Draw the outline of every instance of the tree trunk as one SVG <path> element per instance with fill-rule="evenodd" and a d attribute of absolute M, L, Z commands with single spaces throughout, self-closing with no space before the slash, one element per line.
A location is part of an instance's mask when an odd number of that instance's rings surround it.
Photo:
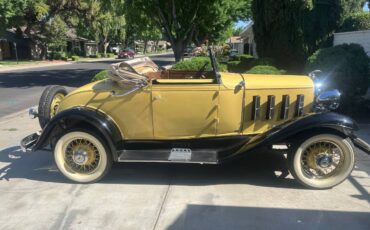
<path fill-rule="evenodd" d="M 40 46 L 41 52 L 39 57 L 41 60 L 45 60 L 47 56 L 47 46 L 45 44 L 39 43 L 38 45 Z"/>
<path fill-rule="evenodd" d="M 3 60 L 3 52 L 1 46 L 0 47 L 0 60 Z"/>
<path fill-rule="evenodd" d="M 178 62 L 182 60 L 183 59 L 184 49 L 185 45 L 183 41 L 177 41 L 173 44 L 171 43 L 175 58 L 175 61 Z"/>
<path fill-rule="evenodd" d="M 143 53 L 146 54 L 147 49 L 147 45 L 148 41 L 146 40 L 144 40 L 144 48 Z"/>
<path fill-rule="evenodd" d="M 104 57 L 107 57 L 107 49 L 110 43 L 105 41 L 104 44 Z"/>

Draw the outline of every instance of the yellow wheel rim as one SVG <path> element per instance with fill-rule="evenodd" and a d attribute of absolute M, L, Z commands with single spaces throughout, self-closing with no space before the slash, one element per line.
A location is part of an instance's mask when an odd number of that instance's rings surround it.
<path fill-rule="evenodd" d="M 328 141 L 318 141 L 308 146 L 303 153 L 302 159 L 301 161 L 302 167 L 307 175 L 314 178 L 323 179 L 327 178 L 333 175 L 338 172 L 338 170 L 342 165 L 344 160 L 344 156 L 343 151 L 338 145 L 332 142 Z"/>
<path fill-rule="evenodd" d="M 69 167 L 71 169 L 75 172 L 82 174 L 88 174 L 94 172 L 97 168 L 99 164 L 100 160 L 100 154 L 98 148 L 90 141 L 86 139 L 82 138 L 73 139 L 67 146 L 65 153 L 65 161 Z"/>
<path fill-rule="evenodd" d="M 61 102 L 65 96 L 64 94 L 60 93 L 59 93 L 55 95 L 51 103 L 50 110 L 50 117 L 56 116 L 54 115 L 58 112 L 59 106 Z"/>

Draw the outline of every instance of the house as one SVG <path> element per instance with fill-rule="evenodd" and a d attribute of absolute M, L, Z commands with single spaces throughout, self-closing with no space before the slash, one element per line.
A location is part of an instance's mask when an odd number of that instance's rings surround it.
<path fill-rule="evenodd" d="M 364 30 L 360 31 L 345 32 L 335 33 L 334 36 L 334 46 L 347 43 L 347 44 L 354 43 L 360 44 L 368 55 L 370 58 L 370 30 Z"/>
<path fill-rule="evenodd" d="M 67 44 L 66 49 L 67 53 L 68 53 L 81 56 L 85 56 L 96 55 L 98 52 L 98 46 L 97 42 L 76 35 L 76 33 L 74 29 L 69 29 L 66 34 L 67 40 Z"/>
<path fill-rule="evenodd" d="M 243 54 L 244 51 L 243 46 L 243 41 L 241 37 L 239 36 L 233 36 L 229 38 L 228 38 L 226 42 L 230 46 L 231 50 L 233 50 L 237 51 L 238 54 Z"/>
<path fill-rule="evenodd" d="M 31 59 L 39 59 L 41 52 L 41 48 L 21 31 L 18 31 L 14 28 L 11 29 L 7 29 L 0 37 L 0 60 L 8 59 L 9 60 L 18 58 L 22 60 Z M 67 37 L 66 46 L 67 47 L 66 51 L 72 54 L 84 56 L 95 55 L 98 51 L 98 44 L 94 41 L 84 38 L 80 37 L 75 34 L 74 30 L 68 30 L 66 37 Z M 23 31 L 26 28 L 21 28 Z"/>
<path fill-rule="evenodd" d="M 12 59 L 16 59 L 18 55 L 18 59 L 32 59 L 34 55 L 35 56 L 37 55 L 36 50 L 37 52 L 37 48 L 33 43 L 27 36 L 22 33 L 18 33 L 15 29 L 7 29 L 0 37 L 0 60 Z"/>
<path fill-rule="evenodd" d="M 249 24 L 247 24 L 240 34 L 240 36 L 243 42 L 243 54 L 248 54 L 253 56 L 257 58 L 258 56 L 256 49 L 256 43 L 254 39 L 253 24 L 252 20 Z"/>

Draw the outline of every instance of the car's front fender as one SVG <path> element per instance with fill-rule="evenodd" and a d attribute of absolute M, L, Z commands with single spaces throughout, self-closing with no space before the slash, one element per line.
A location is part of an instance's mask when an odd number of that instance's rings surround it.
<path fill-rule="evenodd" d="M 229 157 L 234 157 L 238 155 L 259 147 L 272 145 L 277 143 L 281 143 L 293 139 L 301 134 L 307 134 L 309 131 L 324 132 L 332 130 L 332 131 L 341 133 L 344 136 L 350 137 L 352 139 L 356 138 L 352 132 L 358 130 L 358 126 L 355 121 L 350 118 L 346 116 L 335 113 L 320 113 L 318 114 L 312 114 L 297 118 L 293 120 L 287 122 L 275 127 L 264 133 L 257 135 L 250 140 L 244 145 L 234 154 Z"/>
<path fill-rule="evenodd" d="M 72 126 L 68 126 L 68 123 L 78 124 L 79 122 L 83 122 L 84 124 L 88 124 L 90 128 L 102 135 L 102 136 L 106 141 L 113 155 L 114 159 L 117 158 L 116 154 L 116 150 L 120 147 L 122 140 L 121 134 L 119 130 L 112 119 L 101 112 L 92 109 L 81 107 L 75 107 L 70 109 L 62 111 L 58 113 L 50 121 L 44 128 L 40 136 L 32 148 L 32 152 L 38 150 L 42 148 L 50 143 L 50 137 L 53 136 L 53 132 L 58 128 L 64 129 L 68 129 L 75 128 Z"/>

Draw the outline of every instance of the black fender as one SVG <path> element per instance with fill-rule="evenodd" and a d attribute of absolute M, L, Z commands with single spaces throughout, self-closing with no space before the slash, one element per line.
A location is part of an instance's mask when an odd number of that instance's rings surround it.
<path fill-rule="evenodd" d="M 343 115 L 332 112 L 324 113 L 312 114 L 301 117 L 296 118 L 273 128 L 264 133 L 255 136 L 249 141 L 242 146 L 233 156 L 238 155 L 259 147 L 272 145 L 273 144 L 280 143 L 292 138 L 305 132 L 312 130 L 318 130 L 319 133 L 321 129 L 325 129 L 321 132 L 327 132 L 328 130 L 332 130 L 352 139 L 356 138 L 353 132 L 359 129 L 355 121 L 348 117 Z"/>
<path fill-rule="evenodd" d="M 58 129 L 62 129 L 73 128 L 73 124 L 80 122 L 83 122 L 84 124 L 88 124 L 89 128 L 93 128 L 93 130 L 97 131 L 106 141 L 113 155 L 113 159 L 117 160 L 117 150 L 121 148 L 122 140 L 121 133 L 116 125 L 112 119 L 103 113 L 99 111 L 88 108 L 82 107 L 75 107 L 70 109 L 62 111 L 56 114 L 47 124 L 42 131 L 40 136 L 32 148 L 32 152 L 41 149 L 50 143 L 50 139 L 53 135 L 53 131 L 54 132 Z M 72 126 L 68 125 L 72 122 L 73 122 Z"/>

